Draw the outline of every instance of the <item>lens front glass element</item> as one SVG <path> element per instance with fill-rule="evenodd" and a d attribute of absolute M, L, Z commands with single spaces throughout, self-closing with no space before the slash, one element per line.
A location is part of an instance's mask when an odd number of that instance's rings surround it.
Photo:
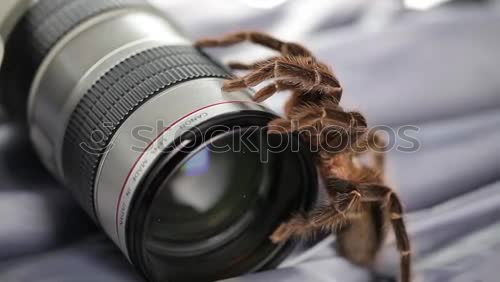
<path fill-rule="evenodd" d="M 266 192 L 262 185 L 263 175 L 270 164 L 261 162 L 258 150 L 253 152 L 248 148 L 234 149 L 232 136 L 229 135 L 214 142 L 199 150 L 181 165 L 161 186 L 152 206 L 151 213 L 151 235 L 158 239 L 182 243 L 205 239 L 215 235 L 228 228 L 242 217 L 246 211 L 256 204 L 259 195 Z M 225 148 L 223 153 L 221 148 Z"/>

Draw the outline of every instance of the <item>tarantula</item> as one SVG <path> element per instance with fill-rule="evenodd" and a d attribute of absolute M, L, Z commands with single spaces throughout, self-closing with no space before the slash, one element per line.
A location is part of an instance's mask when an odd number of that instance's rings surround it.
<path fill-rule="evenodd" d="M 401 281 L 409 282 L 411 278 L 411 267 L 410 244 L 403 219 L 403 208 L 401 202 L 395 192 L 384 184 L 384 141 L 368 129 L 366 121 L 361 113 L 344 111 L 339 105 L 343 90 L 337 78 L 328 66 L 318 61 L 309 50 L 299 44 L 282 41 L 264 33 L 248 31 L 230 34 L 220 38 L 201 39 L 195 43 L 199 47 L 217 47 L 228 46 L 247 41 L 278 51 L 280 55 L 250 64 L 235 62 L 227 64 L 231 69 L 249 71 L 246 75 L 226 81 L 223 87 L 224 91 L 233 91 L 256 86 L 267 80 L 273 80 L 254 94 L 254 101 L 262 102 L 277 92 L 285 90 L 291 91 L 291 97 L 285 105 L 285 116 L 271 121 L 269 125 L 269 132 L 284 134 L 297 131 L 318 149 L 317 162 L 326 187 L 328 202 L 319 206 L 308 212 L 294 215 L 286 222 L 280 225 L 271 236 L 272 242 L 280 242 L 293 237 L 305 237 L 323 229 L 337 233 L 339 252 L 356 264 L 367 265 L 372 263 L 381 246 L 386 234 L 384 226 L 391 222 L 400 255 Z"/>

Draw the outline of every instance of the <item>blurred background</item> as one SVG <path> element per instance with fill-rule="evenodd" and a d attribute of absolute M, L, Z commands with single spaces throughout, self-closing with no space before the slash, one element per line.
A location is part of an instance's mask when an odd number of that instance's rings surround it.
<path fill-rule="evenodd" d="M 500 95 L 500 1 L 430 0 L 204 0 L 154 0 L 155 4 L 167 13 L 192 38 L 219 36 L 228 32 L 253 29 L 268 32 L 279 38 L 304 44 L 323 61 L 332 66 L 344 87 L 343 107 L 364 112 L 372 126 L 387 126 L 396 132 L 405 126 L 413 126 L 419 129 L 410 134 L 418 141 L 419 147 L 411 152 L 389 151 L 389 174 L 391 182 L 403 199 L 408 213 L 407 220 L 414 248 L 416 281 L 497 281 L 500 256 Z M 5 117 L 1 117 L 0 127 L 0 281 L 142 281 L 117 250 L 75 204 L 70 195 L 49 176 L 37 161 L 26 136 Z M 385 281 L 397 275 L 399 265 L 393 237 L 390 232 L 387 243 L 377 261 L 373 272 L 352 265 L 334 252 L 335 238 L 328 238 L 311 247 L 299 251 L 276 270 L 234 278 L 231 282 L 262 281 Z M 223 61 L 234 59 L 250 62 L 271 55 L 268 50 L 248 44 L 208 51 Z M 287 96 L 285 92 L 265 102 L 279 113 Z M 407 146 L 406 141 L 396 137 L 395 145 Z"/>

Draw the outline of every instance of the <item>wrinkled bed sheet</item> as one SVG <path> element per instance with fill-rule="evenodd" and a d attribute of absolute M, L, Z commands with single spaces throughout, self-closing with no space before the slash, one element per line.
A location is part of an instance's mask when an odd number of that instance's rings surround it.
<path fill-rule="evenodd" d="M 343 102 L 344 107 L 364 111 L 372 125 L 387 125 L 396 130 L 402 126 L 411 125 L 420 128 L 411 134 L 420 142 L 419 150 L 410 153 L 393 150 L 389 153 L 389 175 L 408 209 L 407 221 L 413 244 L 415 260 L 414 268 L 417 281 L 444 282 L 497 281 L 500 264 L 500 57 L 500 7 L 494 2 L 474 5 L 464 4 L 447 5 L 424 12 L 405 12 L 393 1 L 336 1 L 330 0 L 290 1 L 269 9 L 257 8 L 284 1 L 183 1 L 155 1 L 177 21 L 184 30 L 195 38 L 248 28 L 268 31 L 280 37 L 305 43 L 322 59 L 333 66 L 345 88 Z M 68 193 L 52 180 L 37 161 L 26 137 L 17 125 L 4 120 L 0 124 L 0 282 L 61 281 L 142 281 L 111 242 L 94 226 L 77 206 Z M 297 281 L 339 281 L 343 282 L 372 281 L 375 272 L 380 281 L 398 274 L 398 256 L 394 248 L 394 238 L 390 235 L 374 267 L 374 272 L 350 264 L 334 252 L 335 238 L 327 238 L 313 246 L 299 251 L 275 270 L 248 275 L 227 280 L 232 282 Z M 224 60 L 237 58 L 247 61 L 270 53 L 262 49 L 247 44 L 240 47 L 214 51 L 214 55 Z M 267 103 L 279 112 L 286 95 L 277 95 Z M 396 138 L 396 145 L 407 146 L 404 140 Z"/>

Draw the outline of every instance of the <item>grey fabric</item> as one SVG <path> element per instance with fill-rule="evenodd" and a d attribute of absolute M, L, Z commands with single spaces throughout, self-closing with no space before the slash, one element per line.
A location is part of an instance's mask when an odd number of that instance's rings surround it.
<path fill-rule="evenodd" d="M 401 126 L 410 125 L 418 127 L 420 131 L 411 133 L 420 143 L 418 151 L 409 153 L 392 150 L 389 154 L 388 172 L 408 211 L 407 220 L 415 255 L 415 272 L 417 281 L 445 282 L 498 281 L 497 275 L 500 258 L 500 141 L 500 45 L 500 10 L 498 4 L 450 4 L 424 12 L 402 12 L 398 1 L 299 1 L 289 1 L 272 9 L 249 8 L 247 0 L 229 1 L 157 1 L 193 37 L 213 35 L 245 28 L 256 28 L 269 31 L 280 37 L 303 42 L 334 68 L 345 87 L 343 105 L 350 109 L 358 109 L 366 113 L 372 125 L 387 125 L 396 130 Z M 4 123 L 0 129 L 0 281 L 141 281 L 117 250 L 88 220 L 65 190 L 55 183 L 38 164 L 26 139 L 12 124 Z M 372 271 L 351 264 L 336 254 L 334 237 L 330 237 L 292 256 L 277 269 L 226 280 L 231 282 L 296 281 L 370 281 L 375 277 L 392 277 L 397 275 L 399 265 L 393 237 L 390 232 L 387 241 Z M 249 44 L 225 50 L 210 51 L 224 60 L 230 58 L 248 61 L 270 53 Z M 276 95 L 268 104 L 278 111 L 287 95 Z M 395 145 L 408 146 L 406 141 L 396 137 Z"/>
<path fill-rule="evenodd" d="M 28 138 L 20 126 L 4 122 L 0 127 L 0 257 L 0 261 L 10 260 L 23 255 L 45 251 L 79 239 L 87 234 L 96 230 L 66 190 L 61 188 L 48 174 L 39 162 L 31 148 Z"/>
<path fill-rule="evenodd" d="M 0 281 L 30 281 L 45 282 L 66 281 L 77 282 L 100 281 L 141 281 L 141 279 L 130 266 L 124 257 L 103 234 L 91 236 L 78 243 L 46 252 L 8 261 L 0 267 Z"/>

